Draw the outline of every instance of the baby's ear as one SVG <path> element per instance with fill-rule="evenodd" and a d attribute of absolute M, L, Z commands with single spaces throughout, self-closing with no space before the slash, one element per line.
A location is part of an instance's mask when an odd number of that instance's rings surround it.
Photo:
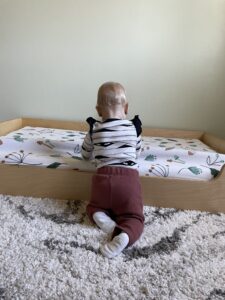
<path fill-rule="evenodd" d="M 124 109 L 125 114 L 128 114 L 128 103 L 126 103 Z"/>
<path fill-rule="evenodd" d="M 99 116 L 102 117 L 102 115 L 101 110 L 99 106 L 96 106 L 96 109 Z"/>

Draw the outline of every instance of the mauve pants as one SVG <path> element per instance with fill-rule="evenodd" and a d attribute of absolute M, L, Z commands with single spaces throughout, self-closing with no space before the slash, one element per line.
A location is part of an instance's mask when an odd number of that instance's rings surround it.
<path fill-rule="evenodd" d="M 143 204 L 140 181 L 138 171 L 130 168 L 116 167 L 103 167 L 98 169 L 96 174 L 92 177 L 92 188 L 91 199 L 87 207 L 87 213 L 90 219 L 94 222 L 92 217 L 94 213 L 100 211 L 104 212 L 108 215 L 115 221 L 117 225 L 113 233 L 112 237 L 119 234 L 122 231 L 128 234 L 129 238 L 129 242 L 128 246 L 132 245 L 136 241 L 138 240 L 143 231 L 144 223 L 143 208 Z"/>

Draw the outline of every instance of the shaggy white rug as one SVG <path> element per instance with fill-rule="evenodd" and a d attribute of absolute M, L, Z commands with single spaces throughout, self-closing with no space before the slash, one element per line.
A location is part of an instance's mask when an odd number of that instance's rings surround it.
<path fill-rule="evenodd" d="M 202 213 L 197 211 L 180 211 L 173 209 L 162 209 L 150 207 L 145 207 L 145 230 L 140 240 L 132 247 L 125 250 L 123 254 L 112 260 L 103 257 L 98 251 L 100 243 L 107 240 L 106 235 L 88 221 L 85 211 L 85 203 L 78 201 L 67 201 L 48 199 L 40 199 L 6 196 L 0 196 L 0 299 L 101 299 L 156 299 L 169 300 L 202 299 L 206 300 L 225 299 L 225 214 L 219 214 Z"/>

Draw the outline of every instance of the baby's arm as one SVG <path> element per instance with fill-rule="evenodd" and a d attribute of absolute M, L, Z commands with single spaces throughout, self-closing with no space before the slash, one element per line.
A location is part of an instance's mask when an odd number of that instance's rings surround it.
<path fill-rule="evenodd" d="M 136 156 L 138 159 L 138 155 L 139 156 L 141 152 L 141 148 L 142 144 L 141 133 L 137 138 L 136 152 Z"/>
<path fill-rule="evenodd" d="M 90 132 L 88 132 L 85 137 L 83 142 L 82 147 L 81 153 L 83 158 L 86 160 L 87 160 L 91 159 L 92 155 L 93 148 L 93 144 L 91 139 Z"/>

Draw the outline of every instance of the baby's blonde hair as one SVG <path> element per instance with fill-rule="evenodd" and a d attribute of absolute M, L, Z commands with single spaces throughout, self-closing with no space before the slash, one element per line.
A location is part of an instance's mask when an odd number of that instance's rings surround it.
<path fill-rule="evenodd" d="M 98 89 L 97 104 L 99 106 L 104 106 L 125 105 L 127 102 L 125 91 L 124 87 L 119 83 L 115 82 L 106 82 L 100 86 L 99 91 Z"/>

